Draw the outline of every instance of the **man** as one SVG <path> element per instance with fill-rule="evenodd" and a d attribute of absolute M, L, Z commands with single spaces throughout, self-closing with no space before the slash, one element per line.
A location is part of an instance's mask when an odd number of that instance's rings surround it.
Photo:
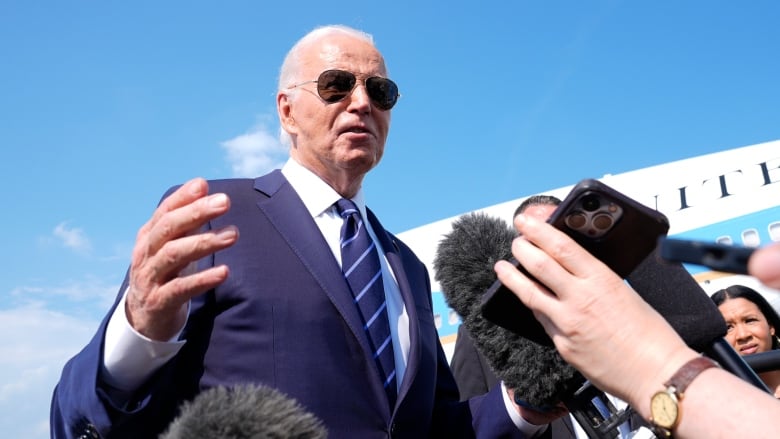
<path fill-rule="evenodd" d="M 465 325 L 459 325 L 457 337 L 451 362 L 451 368 L 459 389 L 462 400 L 485 394 L 500 381 L 496 376 L 485 358 L 477 349 Z M 561 202 L 559 198 L 549 195 L 534 195 L 523 201 L 514 212 L 513 218 L 520 214 L 524 214 L 546 221 Z M 544 422 L 550 422 L 550 427 L 543 437 L 550 437 L 554 439 L 575 438 L 575 429 L 569 416 L 561 416 L 561 412 L 557 412 L 544 419 Z"/>
<path fill-rule="evenodd" d="M 366 206 L 361 186 L 364 176 L 381 161 L 390 124 L 390 111 L 399 95 L 396 85 L 387 79 L 385 62 L 368 35 L 350 28 L 331 26 L 312 31 L 292 48 L 282 65 L 276 102 L 281 126 L 290 143 L 290 159 L 282 169 L 258 178 L 206 182 L 196 178 L 165 196 L 149 221 L 139 231 L 130 267 L 114 307 L 86 348 L 67 363 L 53 397 L 51 420 L 52 437 L 155 437 L 171 422 L 181 404 L 209 387 L 245 383 L 267 384 L 290 396 L 323 421 L 332 438 L 409 437 L 523 437 L 539 429 L 522 420 L 523 409 L 513 404 L 511 394 L 500 385 L 484 396 L 461 403 L 434 326 L 428 274 L 424 266 L 404 243 L 386 231 Z M 364 261 L 372 264 L 375 275 L 361 278 L 366 288 L 354 286 L 354 274 Z M 363 304 L 366 297 L 376 302 L 374 315 L 366 316 Z M 348 250 L 363 242 L 366 257 L 354 257 Z M 360 291 L 373 292 L 378 285 L 380 298 Z"/>

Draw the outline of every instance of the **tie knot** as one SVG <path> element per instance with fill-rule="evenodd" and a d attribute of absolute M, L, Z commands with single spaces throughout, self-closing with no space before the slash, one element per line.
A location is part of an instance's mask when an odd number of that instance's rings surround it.
<path fill-rule="evenodd" d="M 359 214 L 357 207 L 354 202 L 348 199 L 342 198 L 335 203 L 337 208 L 338 212 L 342 218 L 346 218 L 353 214 Z"/>

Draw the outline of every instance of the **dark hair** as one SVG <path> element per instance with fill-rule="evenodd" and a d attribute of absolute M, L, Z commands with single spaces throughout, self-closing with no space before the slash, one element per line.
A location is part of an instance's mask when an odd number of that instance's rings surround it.
<path fill-rule="evenodd" d="M 514 213 L 513 218 L 523 212 L 529 207 L 536 205 L 549 205 L 558 206 L 562 201 L 558 198 L 554 196 L 550 195 L 533 195 L 522 202 L 517 208 Z"/>
<path fill-rule="evenodd" d="M 776 331 L 780 330 L 780 317 L 775 309 L 769 303 L 764 296 L 749 287 L 741 285 L 733 285 L 723 289 L 719 290 L 712 294 L 711 298 L 716 305 L 719 306 L 729 299 L 743 298 L 753 303 L 757 306 L 768 322 Z M 780 343 L 775 335 L 772 339 L 772 349 L 776 349 L 780 348 Z"/>

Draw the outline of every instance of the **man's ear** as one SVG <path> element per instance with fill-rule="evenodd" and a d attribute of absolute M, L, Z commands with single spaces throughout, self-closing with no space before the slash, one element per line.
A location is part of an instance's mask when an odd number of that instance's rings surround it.
<path fill-rule="evenodd" d="M 277 95 L 277 109 L 281 126 L 285 130 L 291 134 L 296 131 L 296 124 L 292 112 L 292 100 L 288 94 L 279 92 Z"/>

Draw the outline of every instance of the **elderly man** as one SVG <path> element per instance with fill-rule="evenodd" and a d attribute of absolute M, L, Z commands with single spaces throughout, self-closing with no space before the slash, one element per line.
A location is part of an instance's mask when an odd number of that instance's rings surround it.
<path fill-rule="evenodd" d="M 397 85 L 387 78 L 385 62 L 369 35 L 343 26 L 330 26 L 314 30 L 293 46 L 282 66 L 276 101 L 280 123 L 290 142 L 290 158 L 283 168 L 258 178 L 214 181 L 192 180 L 166 194 L 150 220 L 139 231 L 128 274 L 114 306 L 87 347 L 66 364 L 52 402 L 51 427 L 53 437 L 155 437 L 170 424 L 181 404 L 207 388 L 252 382 L 271 386 L 296 399 L 323 422 L 332 437 L 528 437 L 543 427 L 526 422 L 505 389 L 498 385 L 485 396 L 461 403 L 434 326 L 427 270 L 407 246 L 385 230 L 366 205 L 361 187 L 364 176 L 381 161 L 390 124 L 390 111 L 399 96 Z"/>

